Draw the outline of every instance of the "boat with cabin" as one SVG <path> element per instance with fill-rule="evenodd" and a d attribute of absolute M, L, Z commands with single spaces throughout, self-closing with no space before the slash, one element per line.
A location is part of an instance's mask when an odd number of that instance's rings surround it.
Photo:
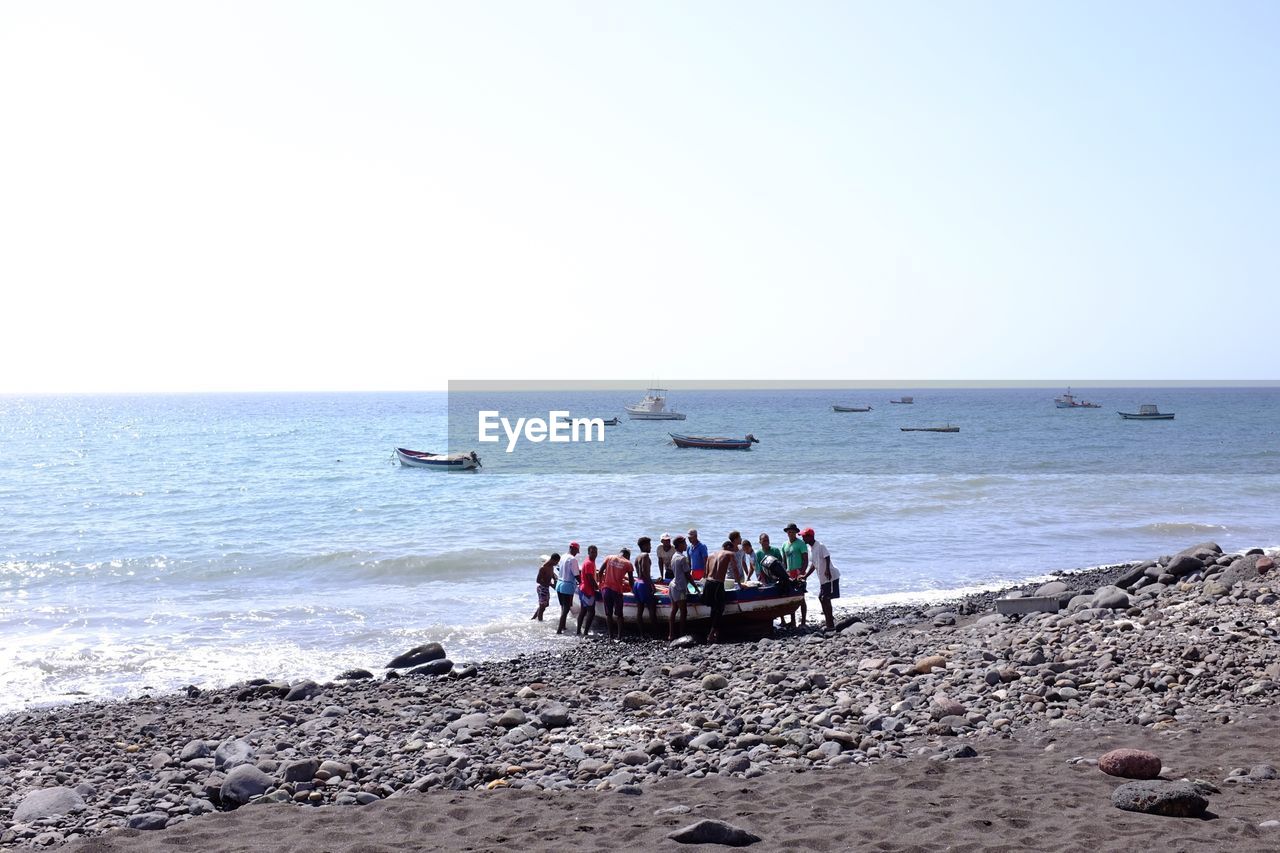
<path fill-rule="evenodd" d="M 957 426 L 948 425 L 943 426 L 927 427 L 900 427 L 901 431 L 906 432 L 924 432 L 947 433 L 958 433 L 961 429 Z"/>
<path fill-rule="evenodd" d="M 890 400 L 890 403 L 895 404 L 914 404 L 914 396 L 902 396 L 901 398 L 897 399 Z"/>
<path fill-rule="evenodd" d="M 1156 404 L 1143 404 L 1137 413 L 1117 412 L 1123 419 L 1130 420 L 1173 420 L 1175 417 L 1174 413 L 1160 412 Z"/>
<path fill-rule="evenodd" d="M 834 412 L 868 412 L 873 410 L 871 406 L 860 407 L 856 406 L 845 406 L 833 405 L 832 407 Z"/>
<path fill-rule="evenodd" d="M 666 408 L 666 389 L 650 388 L 642 401 L 624 407 L 629 418 L 635 420 L 686 420 L 686 415 Z"/>
<path fill-rule="evenodd" d="M 1101 409 L 1101 404 L 1083 400 L 1077 400 L 1071 392 L 1071 388 L 1069 386 L 1066 392 L 1055 399 L 1055 404 L 1058 409 Z"/>
<path fill-rule="evenodd" d="M 751 433 L 741 439 L 722 437 L 690 436 L 669 433 L 673 442 L 678 447 L 687 448 L 736 450 L 750 450 L 752 445 L 760 442 Z"/>
<path fill-rule="evenodd" d="M 402 467 L 426 468 L 430 469 L 455 471 L 472 470 L 482 467 L 480 459 L 474 450 L 465 454 L 438 454 L 397 447 L 395 451 L 395 455 Z"/>

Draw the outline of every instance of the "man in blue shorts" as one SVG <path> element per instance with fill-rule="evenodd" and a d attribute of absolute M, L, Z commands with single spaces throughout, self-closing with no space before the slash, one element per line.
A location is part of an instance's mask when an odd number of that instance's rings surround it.
<path fill-rule="evenodd" d="M 637 542 L 639 553 L 634 561 L 634 566 L 636 579 L 632 589 L 637 605 L 637 630 L 642 637 L 645 633 L 645 612 L 648 611 L 653 627 L 654 636 L 658 636 L 658 627 L 656 607 L 656 597 L 652 573 L 651 541 L 649 537 L 640 537 Z"/>

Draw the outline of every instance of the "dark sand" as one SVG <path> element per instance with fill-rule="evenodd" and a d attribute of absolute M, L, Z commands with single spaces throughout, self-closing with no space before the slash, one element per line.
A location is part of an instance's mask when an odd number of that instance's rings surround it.
<path fill-rule="evenodd" d="M 255 805 L 182 823 L 160 832 L 119 831 L 68 846 L 75 853 L 190 850 L 295 853 L 388 853 L 395 851 L 560 851 L 574 848 L 644 850 L 725 849 L 677 844 L 666 833 L 702 818 L 718 818 L 752 831 L 764 839 L 751 850 L 986 851 L 1280 851 L 1280 829 L 1258 828 L 1260 822 L 1280 818 L 1280 782 L 1223 784 L 1230 768 L 1280 760 L 1279 711 L 1269 709 L 1227 725 L 1162 733 L 1138 726 L 1117 727 L 1102 735 L 1066 729 L 980 742 L 978 758 L 945 762 L 918 757 L 906 761 L 739 778 L 676 779 L 646 786 L 638 796 L 619 792 L 441 791 L 414 794 L 361 808 L 302 809 L 286 805 Z M 1222 789 L 1210 797 L 1210 818 L 1201 821 L 1121 812 L 1110 805 L 1110 793 L 1125 781 L 1104 775 L 1090 763 L 1069 764 L 1071 757 L 1092 758 L 1118 745 L 1150 749 L 1164 759 L 1164 778 L 1207 779 Z M 683 804 L 692 808 L 689 814 L 655 815 L 656 810 Z"/>

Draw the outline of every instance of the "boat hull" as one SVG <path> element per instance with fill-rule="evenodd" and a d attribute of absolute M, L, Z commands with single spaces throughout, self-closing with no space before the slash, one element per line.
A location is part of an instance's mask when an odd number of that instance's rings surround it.
<path fill-rule="evenodd" d="M 686 415 L 682 413 L 672 412 L 653 412 L 641 410 L 634 410 L 627 406 L 626 411 L 629 418 L 633 420 L 664 421 L 682 421 L 686 419 Z"/>
<path fill-rule="evenodd" d="M 1122 419 L 1131 420 L 1173 420 L 1175 416 L 1173 413 L 1143 414 L 1139 413 L 1128 413 L 1120 412 L 1119 414 Z"/>
<path fill-rule="evenodd" d="M 872 407 L 855 407 L 833 406 L 833 412 L 868 412 L 872 410 Z"/>
<path fill-rule="evenodd" d="M 400 464 L 404 467 L 423 468 L 437 470 L 455 471 L 474 470 L 480 466 L 479 460 L 466 455 L 449 455 L 433 454 L 401 448 L 395 448 L 395 453 Z"/>
<path fill-rule="evenodd" d="M 677 447 L 685 448 L 731 450 L 749 450 L 755 441 L 751 439 L 718 439 L 669 434 Z"/>
<path fill-rule="evenodd" d="M 940 427 L 918 428 L 912 428 L 902 427 L 900 431 L 907 432 L 923 432 L 946 433 L 959 433 L 960 427 Z"/>
<path fill-rule="evenodd" d="M 724 613 L 721 619 L 722 628 L 727 631 L 737 630 L 766 629 L 777 619 L 791 616 L 799 607 L 805 592 L 780 593 L 774 586 L 759 587 L 745 586 L 726 591 L 726 601 Z M 690 627 L 700 627 L 710 623 L 710 608 L 699 601 L 698 595 L 691 595 L 687 608 L 687 620 Z M 672 606 L 666 584 L 656 584 L 655 607 L 659 622 L 665 622 L 670 616 Z M 634 595 L 628 591 L 623 598 L 623 622 L 628 625 L 637 625 L 638 603 Z M 606 619 L 603 601 L 598 596 L 594 606 L 597 618 Z M 572 611 L 576 616 L 581 610 L 581 599 L 575 595 Z M 650 617 L 646 609 L 646 621 Z"/>

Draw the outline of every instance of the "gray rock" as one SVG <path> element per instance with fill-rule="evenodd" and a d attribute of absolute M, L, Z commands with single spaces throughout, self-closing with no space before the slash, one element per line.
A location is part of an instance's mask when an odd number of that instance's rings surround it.
<path fill-rule="evenodd" d="M 656 704 L 656 700 L 646 692 L 642 691 L 631 691 L 624 696 L 622 704 L 624 710 L 638 710 L 642 708 Z"/>
<path fill-rule="evenodd" d="M 1109 609 L 1127 609 L 1131 604 L 1130 599 L 1127 593 L 1115 586 L 1104 586 L 1095 592 L 1091 605 L 1092 608 Z"/>
<path fill-rule="evenodd" d="M 679 664 L 671 668 L 669 672 L 669 677 L 676 679 L 689 679 L 694 677 L 697 673 L 697 668 L 690 664 Z"/>
<path fill-rule="evenodd" d="M 409 672 L 409 675 L 416 676 L 438 676 L 447 675 L 452 670 L 454 665 L 452 661 L 446 658 L 434 660 L 413 669 Z"/>
<path fill-rule="evenodd" d="M 1248 776 L 1253 779 L 1260 780 L 1273 780 L 1280 778 L 1280 774 L 1274 766 L 1267 764 L 1260 764 L 1252 767 L 1249 771 Z"/>
<path fill-rule="evenodd" d="M 1182 578 L 1202 569 L 1205 563 L 1200 559 L 1185 553 L 1175 556 L 1165 568 L 1164 572 L 1170 574 L 1177 578 Z"/>
<path fill-rule="evenodd" d="M 496 721 L 497 725 L 503 728 L 512 729 L 527 722 L 527 716 L 523 711 L 517 708 L 512 708 L 503 713 Z"/>
<path fill-rule="evenodd" d="M 564 728 L 571 725 L 572 721 L 569 711 L 564 705 L 557 703 L 552 703 L 545 706 L 539 711 L 538 718 L 542 725 L 548 729 Z"/>
<path fill-rule="evenodd" d="M 338 676 L 336 680 L 345 681 L 366 680 L 374 677 L 370 671 L 359 668 L 346 670 Z"/>
<path fill-rule="evenodd" d="M 169 819 L 168 813 L 156 811 L 130 816 L 126 823 L 127 828 L 131 829 L 148 831 L 164 829 Z"/>
<path fill-rule="evenodd" d="M 1112 805 L 1122 810 L 1174 817 L 1200 817 L 1207 809 L 1208 801 L 1193 784 L 1186 782 L 1175 782 L 1155 780 L 1130 782 L 1117 787 L 1112 795 Z"/>
<path fill-rule="evenodd" d="M 726 677 L 717 673 L 705 675 L 701 683 L 703 689 L 709 691 L 720 691 L 728 687 L 728 681 Z"/>
<path fill-rule="evenodd" d="M 291 762 L 285 766 L 283 773 L 283 781 L 289 783 L 308 782 L 313 779 L 320 766 L 320 760 L 311 758 Z"/>
<path fill-rule="evenodd" d="M 238 766 L 253 763 L 254 751 L 252 745 L 246 739 L 229 739 L 222 742 L 214 752 L 215 768 L 226 771 Z"/>
<path fill-rule="evenodd" d="M 1058 596 L 1069 591 L 1068 585 L 1062 581 L 1052 581 L 1042 585 L 1035 591 L 1034 595 L 1038 597 L 1045 596 Z"/>
<path fill-rule="evenodd" d="M 310 699 L 317 695 L 321 692 L 321 687 L 315 682 L 309 679 L 304 679 L 291 686 L 289 690 L 284 697 L 286 701 L 302 701 Z"/>
<path fill-rule="evenodd" d="M 684 635 L 670 642 L 668 647 L 679 649 L 694 647 L 697 643 L 697 640 L 691 635 Z"/>
<path fill-rule="evenodd" d="M 394 669 L 407 668 L 446 658 L 446 654 L 441 644 L 433 642 L 418 646 L 394 658 L 387 664 L 385 668 Z"/>
<path fill-rule="evenodd" d="M 702 820 L 668 834 L 668 838 L 684 844 L 717 844 L 736 847 L 746 846 L 762 841 L 760 837 L 749 831 L 718 820 Z"/>
<path fill-rule="evenodd" d="M 243 764 L 231 769 L 219 790 L 219 796 L 224 805 L 242 805 L 263 794 L 274 784 L 272 778 L 253 765 Z"/>
<path fill-rule="evenodd" d="M 717 732 L 709 731 L 698 735 L 688 742 L 690 748 L 702 750 L 713 750 L 721 748 L 723 744 L 723 739 Z"/>
<path fill-rule="evenodd" d="M 180 761 L 185 762 L 209 756 L 209 749 L 206 743 L 202 740 L 192 740 L 187 743 L 181 751 L 179 757 Z"/>
<path fill-rule="evenodd" d="M 82 797 L 73 789 L 66 787 L 53 787 L 33 791 L 25 796 L 14 812 L 12 820 L 16 823 L 32 823 L 41 819 L 74 814 L 84 810 L 86 806 Z"/>

